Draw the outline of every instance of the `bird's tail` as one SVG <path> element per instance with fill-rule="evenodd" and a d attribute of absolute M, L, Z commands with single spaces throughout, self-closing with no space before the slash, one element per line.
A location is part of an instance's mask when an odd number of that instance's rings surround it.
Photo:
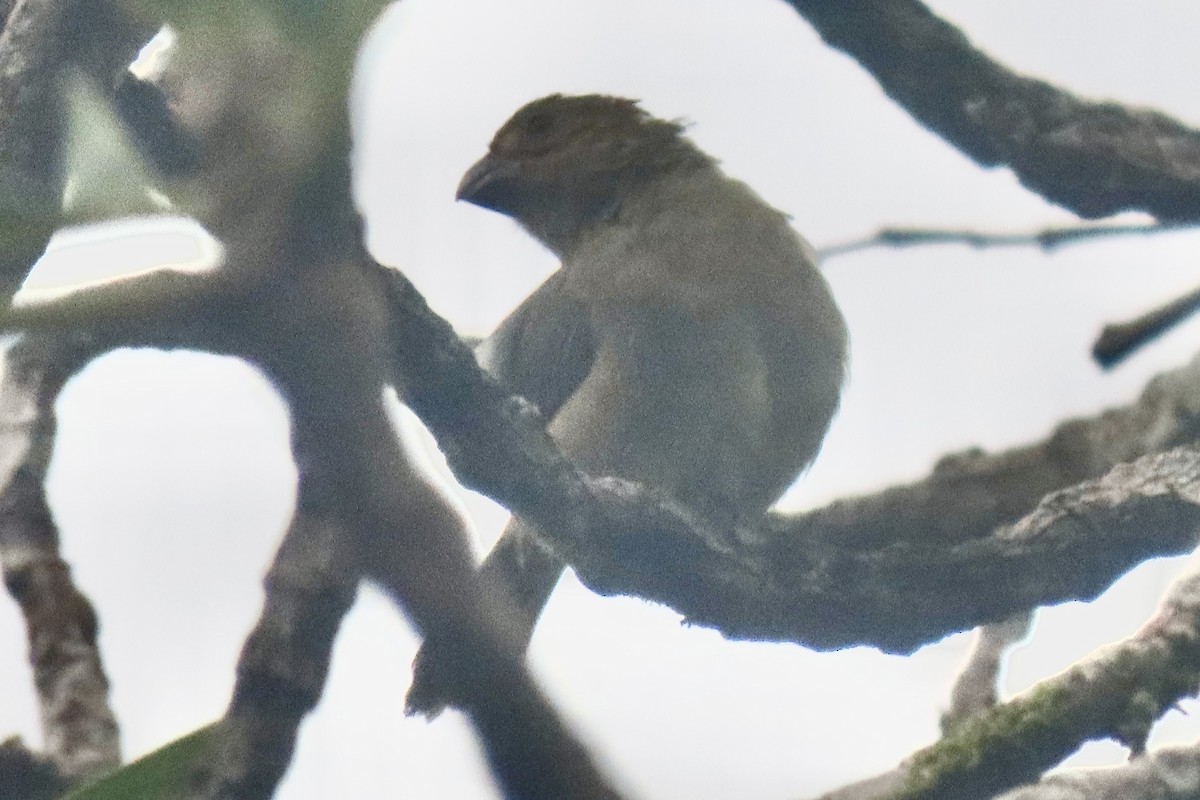
<path fill-rule="evenodd" d="M 537 621 L 564 568 L 564 564 L 541 544 L 531 526 L 518 518 L 513 518 L 481 566 L 480 576 L 483 587 L 498 609 L 502 609 L 506 638 L 514 651 L 522 652 L 527 648 Z M 452 677 L 463 672 L 452 668 L 453 664 L 471 660 L 457 651 L 458 643 L 432 630 L 418 652 L 413 664 L 413 681 L 406 698 L 406 714 L 434 717 L 448 706 L 461 706 L 462 691 L 456 690 Z"/>

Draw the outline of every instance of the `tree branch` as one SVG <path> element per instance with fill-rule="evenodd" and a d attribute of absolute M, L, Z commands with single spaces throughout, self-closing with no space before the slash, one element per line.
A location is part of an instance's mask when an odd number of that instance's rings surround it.
<path fill-rule="evenodd" d="M 1050 228 L 1035 232 L 995 233 L 964 229 L 906 228 L 886 227 L 871 235 L 819 248 L 818 255 L 822 261 L 875 248 L 901 248 L 948 244 L 957 244 L 979 249 L 1002 247 L 1036 247 L 1047 253 L 1065 246 L 1110 237 L 1136 235 L 1150 235 L 1189 229 L 1193 223 L 1152 223 L 1125 225 L 1090 225 Z M 1119 363 L 1142 346 L 1152 341 L 1200 310 L 1200 288 L 1134 320 L 1122 323 L 1106 325 L 1093 347 L 1093 356 L 1098 364 L 1107 369 Z"/>
<path fill-rule="evenodd" d="M 904 653 L 949 634 L 1044 604 L 1094 597 L 1125 571 L 1148 557 L 1184 552 L 1194 546 L 1196 509 L 1191 496 L 1195 454 L 1184 450 L 1138 462 L 1136 466 L 1051 499 L 1019 526 L 993 533 L 1023 517 L 1047 493 L 1095 477 L 1130 459 L 1192 440 L 1200 426 L 1200 361 L 1154 380 L 1137 404 L 1090 419 L 1067 422 L 1044 442 L 993 455 L 973 451 L 943 460 L 926 480 L 795 516 L 772 516 L 759 530 L 717 531 L 661 494 L 614 479 L 589 479 L 572 466 L 551 443 L 535 410 L 505 393 L 478 369 L 472 356 L 399 274 L 385 270 L 395 323 L 390 334 L 406 400 L 435 433 L 459 479 L 535 522 L 553 547 L 595 591 L 635 595 L 669 605 L 693 623 L 713 627 L 728 637 L 790 641 L 824 650 L 864 644 Z M 1055 512 L 1068 506 L 1078 519 Z"/>
<path fill-rule="evenodd" d="M 320 694 L 332 640 L 357 579 L 365 573 L 382 584 L 423 630 L 442 625 L 474 655 L 456 667 L 474 679 L 467 705 L 500 784 L 509 796 L 615 800 L 618 796 L 533 683 L 505 632 L 502 610 L 482 595 L 459 518 L 404 454 L 382 409 L 382 387 L 392 373 L 379 327 L 385 316 L 374 266 L 363 267 L 361 229 L 350 194 L 346 94 L 356 41 L 379 4 L 367 0 L 350 11 L 322 7 L 318 26 L 298 26 L 284 14 L 277 26 L 248 4 L 227 15 L 194 14 L 190 3 L 172 7 L 187 19 L 181 38 L 182 112 L 176 147 L 202 141 L 198 159 L 174 179 L 188 207 L 225 245 L 226 263 L 215 277 L 157 273 L 124 285 L 96 287 L 62 303 L 11 312 L 7 321 L 51 328 L 84 324 L 102 347 L 129 342 L 164 344 L 235 354 L 262 368 L 287 401 L 292 414 L 302 489 L 295 524 L 268 579 L 268 603 L 240 662 L 237 687 L 212 759 L 197 776 L 194 797 L 266 798 L 289 760 L 297 726 Z M 253 278 L 271 276 L 269 287 Z"/>
<path fill-rule="evenodd" d="M 1004 660 L 1013 646 L 1027 636 L 1034 621 L 1034 612 L 1023 612 L 1001 622 L 981 626 L 976 633 L 976 642 L 966 665 L 957 678 L 951 692 L 951 704 L 941 717 L 942 734 L 949 734 L 967 721 L 992 708 L 998 703 L 997 684 L 1004 665 Z"/>
<path fill-rule="evenodd" d="M 851 56 L 876 78 L 886 93 L 922 124 L 983 166 L 1009 166 L 1026 187 L 1084 217 L 1096 218 L 1128 210 L 1147 211 L 1162 220 L 1195 220 L 1200 218 L 1200 133 L 1161 113 L 1109 103 L 1086 101 L 1048 83 L 1022 76 L 994 61 L 973 45 L 961 31 L 935 15 L 918 0 L 866 0 L 849 4 L 835 0 L 787 0 L 812 25 L 827 43 Z"/>
<path fill-rule="evenodd" d="M 195 777 L 193 789 L 199 797 L 225 797 L 233 786 L 237 797 L 270 797 L 291 760 L 300 723 L 318 702 L 327 676 L 334 641 L 340 622 L 353 602 L 359 578 L 345 530 L 311 514 L 299 514 L 293 520 L 265 580 L 265 607 L 240 656 L 235 694 L 216 741 L 217 750 Z"/>
<path fill-rule="evenodd" d="M 481 446 L 465 442 L 463 431 L 495 433 L 499 439 L 483 452 L 458 458 L 460 474 L 519 510 L 538 505 L 547 530 L 625 529 L 630 537 L 610 536 L 608 556 L 596 545 L 605 538 L 564 533 L 557 547 L 578 557 L 572 558 L 585 580 L 602 591 L 628 591 L 671 603 L 695 622 L 712 625 L 733 637 L 780 638 L 828 648 L 868 642 L 888 649 L 908 650 L 929 639 L 1039 603 L 1096 592 L 1129 564 L 1112 562 L 1069 592 L 1022 582 L 1024 597 L 1006 597 L 981 608 L 979 598 L 962 598 L 973 610 L 967 613 L 938 596 L 938 615 L 918 624 L 912 619 L 931 607 L 938 577 L 934 564 L 868 549 L 937 546 L 987 537 L 997 525 L 1015 520 L 1047 492 L 1099 474 L 1117 463 L 1185 440 L 1196 419 L 1191 411 L 1176 420 L 1175 411 L 1188 403 L 1172 392 L 1148 392 L 1141 404 L 1124 412 L 1065 426 L 1043 444 L 993 456 L 970 454 L 944 462 L 926 481 L 869 498 L 846 501 L 794 519 L 774 518 L 763 531 L 707 531 L 686 511 L 639 490 L 587 481 L 551 450 L 531 450 L 521 437 L 539 437 L 539 421 L 494 388 L 481 388 L 477 378 L 441 374 L 448 368 L 474 370 L 474 362 L 465 350 L 446 356 L 450 333 L 428 320 L 426 310 L 404 307 L 405 326 L 426 326 L 397 334 L 403 384 L 411 388 L 429 379 L 431 387 L 407 398 L 435 425 L 452 456 Z M 610 555 L 634 552 L 642 559 L 648 550 L 658 556 L 643 567 L 610 565 Z M 493 462 L 504 453 L 521 453 L 533 468 L 514 472 Z M 591 524 L 580 524 L 570 514 L 589 498 L 596 498 Z M 849 575 L 874 575 L 879 584 L 859 589 Z M 640 503 L 656 524 L 634 520 L 629 511 Z M 467 420 L 481 405 L 492 407 L 490 421 Z M 407 305 L 411 287 L 397 286 L 394 296 L 401 307 Z M 914 581 L 904 597 L 897 597 L 887 584 Z M 680 585 L 689 573 L 704 577 L 692 590 Z M 807 586 L 792 597 L 779 597 L 780 587 Z M 916 595 L 918 601 L 904 620 L 904 602 Z M 422 364 L 412 353 L 430 353 L 433 362 Z M 898 574 L 904 562 L 922 574 Z"/>
<path fill-rule="evenodd" d="M 109 88 L 150 34 L 110 0 L 15 0 L 0 36 L 0 243 L 0 297 L 6 301 L 14 293 L 58 226 L 63 182 L 61 153 L 64 137 L 59 80 L 64 64 L 74 64 Z"/>
<path fill-rule="evenodd" d="M 60 555 L 58 534 L 45 499 L 43 484 L 53 445 L 55 426 L 53 404 L 62 385 L 90 356 L 91 346 L 78 340 L 26 340 L 10 351 L 0 389 L 0 453 L 3 457 L 0 502 L 0 559 L 8 592 L 19 602 L 26 621 L 31 661 L 40 704 L 45 743 L 44 759 L 56 768 L 63 779 L 72 782 L 108 771 L 120 763 L 117 722 L 108 702 L 108 683 L 102 667 L 96 638 L 97 621 L 91 605 L 71 580 L 69 567 Z"/>
<path fill-rule="evenodd" d="M 59 552 L 58 535 L 45 500 L 43 482 L 53 443 L 55 397 L 66 379 L 91 356 L 90 345 L 77 335 L 53 339 L 25 339 L 10 351 L 0 392 L 3 462 L 0 466 L 0 555 L 6 588 L 19 603 L 26 621 L 32 666 L 39 697 L 46 751 L 41 761 L 61 785 L 106 771 L 120 763 L 117 723 L 107 700 L 108 687 L 96 641 L 97 619 L 89 602 L 77 589 Z M 5 4 L 6 21 L 0 39 L 0 260 L 0 295 L 6 303 L 46 244 L 60 217 L 62 119 L 58 95 L 59 71 L 69 62 L 102 82 L 111 82 L 128 64 L 146 32 L 108 0 L 19 0 Z"/>
<path fill-rule="evenodd" d="M 994 800 L 1131 800 L 1135 798 L 1152 798 L 1156 800 L 1192 800 L 1200 795 L 1200 747 L 1166 748 L 1132 759 L 1129 763 L 1113 768 L 1079 770 L 1048 776 L 1037 783 L 1007 792 Z"/>
<path fill-rule="evenodd" d="M 915 755 L 909 762 L 907 780 L 901 789 L 887 796 L 889 800 L 976 800 L 1031 781 L 1072 753 L 1084 740 L 1113 738 L 1139 750 L 1154 721 L 1179 700 L 1195 693 L 1200 683 L 1200 572 L 1177 581 L 1156 616 L 1136 635 L 1043 682 L 1026 693 L 969 722 L 937 744 Z"/>
<path fill-rule="evenodd" d="M 1197 289 L 1133 320 L 1123 323 L 1106 325 L 1093 347 L 1093 356 L 1100 365 L 1106 368 L 1114 366 L 1135 350 L 1158 337 L 1200 310 L 1200 288 Z"/>
<path fill-rule="evenodd" d="M 235 351 L 267 370 L 295 413 L 313 423 L 347 422 L 346 398 L 360 411 L 383 375 L 397 374 L 405 396 L 438 434 L 458 472 L 552 534 L 554 546 L 592 587 L 668 601 L 694 621 L 717 627 L 729 636 L 785 639 L 827 648 L 862 642 L 904 651 L 943 634 L 1044 602 L 1096 593 L 1127 567 L 1146 557 L 1189 547 L 1195 534 L 1199 456 L 1179 449 L 1054 497 L 1021 523 L 992 535 L 997 526 L 1018 520 L 1045 492 L 1100 475 L 1115 464 L 1170 445 L 1196 429 L 1195 372 L 1174 379 L 1190 393 L 1173 395 L 1167 378 L 1137 406 L 1114 415 L 1064 426 L 1045 443 L 993 456 L 970 454 L 946 461 L 924 482 L 793 518 L 775 517 L 761 529 L 730 531 L 715 529 L 660 494 L 627 483 L 583 476 L 550 444 L 537 414 L 481 376 L 472 357 L 399 274 L 376 270 L 359 251 L 346 186 L 330 184 L 322 158 L 345 159 L 344 141 L 319 150 L 279 148 L 261 180 L 246 179 L 248 140 L 271 148 L 270 120 L 254 118 L 250 102 L 237 103 L 239 85 L 208 124 L 236 123 L 222 141 L 243 152 L 206 150 L 208 193 L 198 207 L 238 261 L 279 276 L 278 297 L 232 311 L 215 349 Z M 582 786 L 581 774 L 594 782 L 588 796 L 607 797 L 611 792 L 495 638 L 468 577 L 450 591 L 475 604 L 450 622 L 479 645 L 480 663 L 463 666 L 483 677 L 486 689 L 471 709 L 494 762 L 513 795 L 551 786 Z M 426 626 L 436 619 L 436 600 L 449 596 L 427 576 L 458 575 L 452 543 L 412 521 L 428 518 L 388 505 L 404 472 L 382 467 L 391 454 L 370 447 L 377 430 L 350 427 L 368 460 L 349 460 L 334 443 L 296 451 L 302 465 L 349 466 L 356 499 L 370 498 L 370 518 L 352 510 L 350 498 L 338 498 L 360 560 L 394 558 L 373 573 Z M 256 78 L 290 87 L 291 68 L 280 70 L 272 40 L 253 67 Z M 532 736 L 511 747 L 508 735 L 531 727 Z M 431 568 L 430 557 L 453 567 L 448 574 Z M 234 42 L 221 58 L 234 57 L 245 44 Z M 530 770 L 533 765 L 558 764 L 558 772 Z M 863 13 L 838 4 L 847 18 Z"/>
<path fill-rule="evenodd" d="M 19 740 L 14 738 L 0 743 L 0 796 L 25 800 L 54 800 L 69 788 L 69 784 L 58 772 L 53 765 L 28 750 Z"/>
<path fill-rule="evenodd" d="M 781 539 L 770 563 L 797 565 L 798 569 L 781 568 L 772 582 L 791 577 L 804 586 L 777 600 L 793 618 L 808 615 L 801 642 L 823 648 L 868 643 L 889 651 L 906 652 L 948 634 L 1040 605 L 1094 598 L 1128 569 L 1147 558 L 1185 553 L 1195 546 L 1194 451 L 1179 449 L 1116 467 L 1102 479 L 1082 483 L 1049 496 L 1019 523 L 982 538 L 937 539 L 938 527 L 910 529 L 913 537 L 877 543 L 872 550 L 831 546 L 823 556 L 812 540 Z M 898 498 L 931 488 L 918 485 L 891 491 L 900 497 L 875 496 L 884 505 L 904 509 Z M 920 509 L 910 507 L 902 524 L 920 524 Z M 961 503 L 1013 499 L 980 494 Z M 999 509 L 976 509 L 980 521 Z M 822 511 L 801 518 L 801 522 L 815 522 Z M 986 486 L 964 486 L 964 491 L 986 490 Z M 946 515 L 952 519 L 958 509 L 949 508 Z M 946 492 L 952 487 L 944 483 L 936 488 Z M 822 538 L 830 532 L 812 531 Z M 812 527 L 801 523 L 794 530 Z"/>

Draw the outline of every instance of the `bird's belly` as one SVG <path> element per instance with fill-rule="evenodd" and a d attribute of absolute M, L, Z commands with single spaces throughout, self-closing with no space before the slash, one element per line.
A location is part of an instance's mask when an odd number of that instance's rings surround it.
<path fill-rule="evenodd" d="M 735 315 L 703 320 L 681 313 L 657 312 L 606 324 L 606 336 L 592 371 L 554 419 L 550 432 L 576 461 L 592 472 L 617 475 L 663 488 L 689 503 L 731 509 L 739 513 L 758 513 L 771 503 L 809 458 L 788 432 L 796 427 L 781 420 L 774 397 L 787 390 L 786 375 L 772 365 L 760 345 L 761 331 L 754 318 Z"/>

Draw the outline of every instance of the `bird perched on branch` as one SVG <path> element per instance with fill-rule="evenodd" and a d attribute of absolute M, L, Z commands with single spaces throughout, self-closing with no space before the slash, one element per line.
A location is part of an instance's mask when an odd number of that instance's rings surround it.
<path fill-rule="evenodd" d="M 724 175 L 717 163 L 683 135 L 683 125 L 652 117 L 634 101 L 618 97 L 550 95 L 522 107 L 496 134 L 486 155 L 466 172 L 456 197 L 509 216 L 562 260 L 560 268 L 480 346 L 480 361 L 511 390 L 534 401 L 550 421 L 548 431 L 567 455 L 591 475 L 613 475 L 660 488 L 722 525 L 763 515 L 815 456 L 840 399 L 846 359 L 846 327 L 808 246 L 792 229 L 785 215 L 769 206 L 746 185 Z M 516 516 L 482 566 L 483 577 L 518 608 L 517 635 L 526 641 L 564 566 L 541 542 L 530 524 Z M 454 656 L 436 641 L 427 641 L 417 659 L 408 712 L 436 713 L 454 694 L 440 677 L 439 660 Z"/>

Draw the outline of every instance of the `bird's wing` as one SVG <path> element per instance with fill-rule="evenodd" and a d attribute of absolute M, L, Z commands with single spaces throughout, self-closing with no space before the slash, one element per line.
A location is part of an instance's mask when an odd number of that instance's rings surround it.
<path fill-rule="evenodd" d="M 494 332 L 476 348 L 476 354 L 482 366 L 511 391 L 524 396 L 536 404 L 547 418 L 553 417 L 590 371 L 596 352 L 596 338 L 586 307 L 563 290 L 563 273 L 560 269 L 552 275 L 502 322 Z"/>

